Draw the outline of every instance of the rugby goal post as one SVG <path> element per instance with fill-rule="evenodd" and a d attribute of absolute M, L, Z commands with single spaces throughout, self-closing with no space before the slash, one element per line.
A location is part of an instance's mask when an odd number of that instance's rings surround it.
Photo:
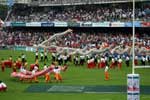
<path fill-rule="evenodd" d="M 134 63 L 135 55 L 135 49 L 134 51 L 135 47 L 135 0 L 132 1 L 133 6 L 132 10 L 133 14 L 132 24 L 133 22 L 132 29 L 132 73 L 131 74 L 127 74 L 127 100 L 140 100 L 140 75 L 139 74 L 135 74 L 135 61 Z"/>

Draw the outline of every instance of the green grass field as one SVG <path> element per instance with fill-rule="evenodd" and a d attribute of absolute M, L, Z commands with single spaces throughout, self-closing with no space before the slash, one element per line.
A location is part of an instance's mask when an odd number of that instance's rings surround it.
<path fill-rule="evenodd" d="M 109 70 L 110 76 L 111 79 L 109 81 L 105 81 L 104 78 L 104 70 L 95 68 L 96 69 L 87 69 L 86 66 L 74 66 L 73 64 L 69 63 L 69 67 L 67 71 L 66 72 L 62 72 L 63 80 L 63 82 L 61 83 L 56 83 L 54 82 L 50 83 L 46 83 L 44 82 L 44 78 L 42 77 L 39 78 L 39 83 L 35 83 L 21 82 L 17 79 L 11 78 L 10 75 L 11 71 L 12 73 L 12 69 L 8 68 L 3 72 L 0 71 L 0 80 L 2 80 L 7 84 L 8 88 L 9 89 L 5 92 L 1 92 L 0 95 L 0 100 L 10 100 L 8 99 L 17 100 L 25 100 L 29 99 L 34 100 L 48 99 L 59 100 L 57 99 L 64 100 L 68 99 L 73 100 L 118 100 L 123 99 L 121 100 L 126 100 L 126 93 L 107 93 L 109 94 L 103 93 L 29 93 L 24 91 L 30 86 L 33 85 L 45 85 L 43 84 L 48 85 L 73 85 L 92 86 L 97 86 L 102 85 L 109 86 L 113 85 L 126 86 L 127 82 L 125 81 L 127 80 L 126 77 L 128 73 L 131 73 L 131 66 L 130 68 L 126 68 L 124 64 L 122 70 L 114 69 Z M 28 62 L 28 64 L 34 63 L 34 53 L 30 52 L 19 51 L 1 50 L 0 53 L 0 59 L 5 58 L 3 59 L 7 59 L 10 55 L 12 55 L 14 60 L 23 52 L 26 54 Z M 149 86 L 150 84 L 149 75 L 150 69 L 136 69 L 135 72 L 140 74 L 140 84 L 145 86 Z M 150 96 L 148 95 L 141 95 L 141 100 L 150 100 Z M 49 54 L 49 62 L 46 63 L 49 64 L 51 63 L 50 59 L 51 59 Z M 41 69 L 44 63 L 40 63 Z"/>

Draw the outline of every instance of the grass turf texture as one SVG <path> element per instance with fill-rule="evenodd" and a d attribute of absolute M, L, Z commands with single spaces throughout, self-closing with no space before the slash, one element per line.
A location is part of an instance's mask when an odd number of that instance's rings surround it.
<path fill-rule="evenodd" d="M 8 88 L 7 92 L 1 93 L 0 94 L 0 99 L 3 100 L 15 99 L 16 100 L 25 100 L 29 99 L 34 100 L 38 100 L 50 98 L 54 100 L 59 100 L 57 99 L 66 100 L 66 99 L 77 100 L 120 100 L 120 97 L 122 100 L 126 100 L 126 94 L 119 93 L 115 94 L 104 94 L 94 93 L 96 94 L 90 93 L 80 93 L 76 94 L 72 93 L 69 94 L 65 93 L 28 93 L 24 92 L 30 85 L 39 84 L 37 85 L 42 85 L 46 84 L 43 77 L 40 77 L 39 80 L 41 82 L 37 83 L 33 83 L 21 82 L 17 79 L 11 78 L 10 75 L 12 69 L 7 68 L 4 73 L 0 71 L 0 79 L 4 81 L 7 84 Z M 111 79 L 109 81 L 105 81 L 104 78 L 104 70 L 102 69 L 87 69 L 86 66 L 81 66 L 75 67 L 73 64 L 69 63 L 69 67 L 67 71 L 63 73 L 62 71 L 63 81 L 62 83 L 54 83 L 56 82 L 49 83 L 47 84 L 54 85 L 77 85 L 88 86 L 103 85 L 107 86 L 116 85 L 121 85 L 126 86 L 126 75 L 129 73 L 131 73 L 131 66 L 130 68 L 126 68 L 124 64 L 122 70 L 114 69 L 109 70 L 110 76 Z M 0 53 L 0 59 L 2 58 L 7 59 L 11 54 L 13 57 L 13 59 L 17 59 L 18 56 L 23 52 L 26 54 L 28 62 L 28 64 L 34 63 L 34 57 L 35 53 L 31 52 L 17 51 L 5 50 L 1 50 Z M 143 85 L 147 86 L 150 85 L 149 74 L 150 69 L 136 69 L 136 71 L 135 72 L 140 74 L 140 84 Z M 141 95 L 141 100 L 150 100 L 150 96 L 148 95 Z M 51 63 L 50 59 L 51 59 L 49 54 L 49 62 L 46 63 L 49 64 Z M 44 63 L 40 63 L 41 69 Z"/>

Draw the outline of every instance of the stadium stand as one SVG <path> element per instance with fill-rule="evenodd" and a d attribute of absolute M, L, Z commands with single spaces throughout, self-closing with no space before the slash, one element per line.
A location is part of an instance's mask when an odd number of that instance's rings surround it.
<path fill-rule="evenodd" d="M 9 21 L 17 21 L 30 22 L 37 21 L 35 22 L 53 21 L 61 21 L 74 22 L 81 21 L 88 22 L 86 21 L 94 22 L 98 22 L 107 21 L 111 22 L 118 21 L 131 21 L 132 19 L 132 4 L 128 3 L 123 3 L 125 4 L 117 4 L 111 5 L 107 4 L 103 5 L 83 5 L 73 6 L 69 6 L 43 7 L 34 7 L 30 6 L 30 7 L 26 5 L 22 6 L 17 6 L 17 5 L 14 7 L 12 12 L 8 20 Z M 135 12 L 136 20 L 141 21 L 149 20 L 150 19 L 149 14 L 150 16 L 150 9 L 146 6 L 141 6 L 139 3 L 136 7 Z"/>
<path fill-rule="evenodd" d="M 52 44 L 63 47 L 81 48 L 87 47 L 92 48 L 92 47 L 94 48 L 102 44 L 102 43 L 106 43 L 110 45 L 112 44 L 119 45 L 119 44 L 130 45 L 132 42 L 132 35 L 129 33 L 111 32 L 107 33 L 101 32 L 87 32 L 77 31 L 79 32 L 75 32 L 68 34 L 67 34 L 61 37 L 56 38 L 55 41 L 52 42 Z M 30 31 L 25 30 L 21 31 L 17 30 L 19 31 L 13 31 L 1 32 L 0 35 L 0 45 L 13 45 L 28 46 L 32 46 L 35 44 L 39 44 L 43 41 L 48 39 L 48 38 L 54 34 L 54 32 L 42 32 L 34 31 L 30 30 Z M 136 41 L 137 43 L 150 48 L 150 42 L 149 38 L 148 38 L 150 34 L 144 33 L 137 33 L 136 36 Z"/>
<path fill-rule="evenodd" d="M 7 20 L 7 22 L 26 22 L 24 23 L 31 22 L 84 22 L 131 22 L 132 20 L 132 3 L 128 2 L 129 3 L 99 4 L 74 5 L 62 6 L 64 5 L 58 6 L 40 6 L 18 5 L 14 5 L 12 8 L 10 15 Z M 60 38 L 56 38 L 55 40 L 51 41 L 51 44 L 59 47 L 80 48 L 82 49 L 86 47 L 88 49 L 96 48 L 100 48 L 100 46 L 112 45 L 112 43 L 115 47 L 122 44 L 124 49 L 126 48 L 124 46 L 130 46 L 131 48 L 132 42 L 132 36 L 131 31 L 129 32 L 111 32 L 111 29 L 109 32 L 89 31 L 88 31 L 86 27 L 86 32 L 83 32 L 82 29 L 78 28 L 79 31 L 75 32 L 65 35 Z M 26 27 L 22 30 L 12 30 L 12 31 L 8 29 L 6 32 L 1 31 L 0 44 L 2 46 L 13 46 L 11 45 L 20 46 L 31 46 L 38 45 L 49 38 L 54 34 L 57 32 L 51 31 L 45 31 L 45 29 L 42 31 L 36 30 L 31 30 Z M 148 21 L 150 18 L 150 10 L 149 6 L 148 6 L 143 3 L 137 3 L 136 6 L 135 13 L 136 21 Z M 149 36 L 148 32 L 141 32 L 143 33 L 137 32 L 136 35 L 136 45 L 140 47 L 138 48 L 144 47 L 144 49 L 146 48 L 150 49 L 150 43 Z M 44 0 L 43 3 L 46 2 L 59 2 L 63 0 Z M 86 0 L 76 0 L 78 1 L 73 0 L 73 4 L 75 2 L 80 2 L 81 3 Z M 65 0 L 63 2 L 70 2 L 66 0 Z M 91 0 L 87 0 L 88 2 Z M 102 3 L 103 0 L 101 0 Z"/>

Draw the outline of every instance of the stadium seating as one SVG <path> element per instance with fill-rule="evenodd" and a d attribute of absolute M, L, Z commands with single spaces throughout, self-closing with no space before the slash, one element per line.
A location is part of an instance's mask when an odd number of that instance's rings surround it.
<path fill-rule="evenodd" d="M 10 16 L 8 19 L 8 21 L 17 21 L 34 22 L 53 21 L 68 21 L 66 22 L 75 21 L 81 21 L 88 22 L 86 21 L 97 22 L 108 21 L 112 22 L 117 21 L 131 21 L 132 19 L 132 7 L 131 5 L 127 3 L 123 4 L 119 4 L 113 5 L 106 4 L 108 5 L 87 5 L 69 6 L 50 7 L 39 7 L 17 6 L 14 7 Z M 141 6 L 142 5 L 137 5 L 135 12 L 136 20 L 140 20 L 142 21 L 149 20 L 149 8 Z"/>
<path fill-rule="evenodd" d="M 128 33 L 128 34 L 121 33 L 121 35 L 118 31 L 118 33 L 114 33 L 110 32 L 109 34 L 103 32 L 103 33 L 96 32 L 92 33 L 88 32 L 85 33 L 81 31 L 82 32 L 77 32 L 71 33 L 61 37 L 62 38 L 56 38 L 54 42 L 53 40 L 51 43 L 52 44 L 63 47 L 83 48 L 85 47 L 92 48 L 97 48 L 104 43 L 110 44 L 114 44 L 117 45 L 121 43 L 125 45 L 129 45 L 132 41 L 132 35 Z M 13 45 L 28 46 L 32 46 L 35 44 L 39 44 L 45 40 L 47 39 L 55 33 L 51 32 L 38 32 L 20 31 L 8 32 L 10 31 L 6 32 L 8 33 L 4 32 L 0 32 L 0 45 Z M 141 44 L 143 46 L 149 47 L 150 45 L 150 40 L 146 37 L 150 37 L 149 34 L 145 33 L 142 34 L 138 33 L 136 35 L 136 42 Z"/>

